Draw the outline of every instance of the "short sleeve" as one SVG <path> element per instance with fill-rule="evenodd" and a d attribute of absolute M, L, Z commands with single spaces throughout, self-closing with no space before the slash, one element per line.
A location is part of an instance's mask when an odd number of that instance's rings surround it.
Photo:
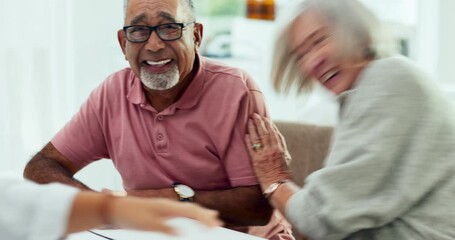
<path fill-rule="evenodd" d="M 87 101 L 82 105 L 80 109 L 64 127 L 55 135 L 51 141 L 58 151 L 78 166 L 83 167 L 96 160 L 103 158 L 109 158 L 106 142 L 102 126 L 101 113 L 101 105 L 103 93 L 105 88 L 103 84 L 92 92 Z"/>
<path fill-rule="evenodd" d="M 237 117 L 235 121 L 228 146 L 222 161 L 224 164 L 231 183 L 232 187 L 256 185 L 258 184 L 245 144 L 244 139 L 246 133 L 248 118 L 254 113 L 264 116 L 268 116 L 263 95 L 249 75 L 245 73 L 243 76 L 244 88 L 245 93 L 242 97 L 239 103 L 239 109 Z"/>

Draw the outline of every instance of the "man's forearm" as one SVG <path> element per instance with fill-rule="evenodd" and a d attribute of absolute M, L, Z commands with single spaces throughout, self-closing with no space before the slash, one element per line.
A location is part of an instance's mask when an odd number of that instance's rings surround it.
<path fill-rule="evenodd" d="M 248 187 L 241 187 L 224 190 L 204 191 L 196 191 L 194 201 L 195 202 L 205 207 L 218 210 L 220 214 L 220 218 L 229 225 L 238 226 L 244 226 L 263 225 L 267 224 L 273 211 L 267 200 L 263 197 L 259 186 L 252 186 Z M 129 195 L 145 197 L 164 197 L 178 200 L 178 196 L 171 187 L 166 189 L 148 190 L 138 190 L 128 191 Z"/>
<path fill-rule="evenodd" d="M 38 183 L 43 184 L 54 182 L 58 182 L 76 187 L 82 190 L 91 190 L 91 189 L 73 177 L 71 173 L 57 162 L 53 160 L 46 157 L 39 153 L 28 163 L 24 171 L 24 177 L 30 180 Z"/>
<path fill-rule="evenodd" d="M 227 223 L 237 226 L 245 226 L 264 225 L 268 223 L 272 214 L 273 209 L 266 199 L 262 195 L 261 190 L 259 186 L 241 187 L 218 191 L 210 191 L 196 192 L 195 201 L 208 208 L 217 209 L 220 213 L 220 217 Z"/>

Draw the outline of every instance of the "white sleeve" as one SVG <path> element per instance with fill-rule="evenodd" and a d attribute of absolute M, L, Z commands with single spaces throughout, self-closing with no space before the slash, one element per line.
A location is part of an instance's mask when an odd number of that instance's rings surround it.
<path fill-rule="evenodd" d="M 27 181 L 8 178 L 0 177 L 0 231 L 2 239 L 15 240 L 56 240 L 62 236 L 66 228 L 73 200 L 78 191 L 77 189 L 71 187 L 56 183 L 44 185 L 40 185 Z"/>

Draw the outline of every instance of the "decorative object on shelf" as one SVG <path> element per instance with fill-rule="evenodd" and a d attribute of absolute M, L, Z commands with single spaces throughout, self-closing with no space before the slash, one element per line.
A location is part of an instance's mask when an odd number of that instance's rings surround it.
<path fill-rule="evenodd" d="M 246 0 L 247 9 L 246 14 L 247 14 L 247 18 L 255 19 L 270 20 L 274 20 L 275 18 L 275 1 L 273 0 Z"/>

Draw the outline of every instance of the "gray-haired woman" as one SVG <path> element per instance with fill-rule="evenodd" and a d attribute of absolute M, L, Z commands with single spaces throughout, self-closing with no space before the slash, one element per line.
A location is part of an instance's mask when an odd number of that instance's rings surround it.
<path fill-rule="evenodd" d="M 287 14 L 277 39 L 272 77 L 276 88 L 286 92 L 294 88 L 303 91 L 310 89 L 312 84 L 317 82 L 338 96 L 340 103 L 340 120 L 335 129 L 330 152 L 325 162 L 325 167 L 308 176 L 302 189 L 294 184 L 286 164 L 288 154 L 284 140 L 274 124 L 270 120 L 254 115 L 249 123 L 249 134 L 245 137 L 262 190 L 273 205 L 283 213 L 299 232 L 313 239 L 455 239 L 455 116 L 451 102 L 411 61 L 403 57 L 392 56 L 394 47 L 382 33 L 381 24 L 374 15 L 356 0 L 303 0 L 292 6 L 293 14 Z"/>

